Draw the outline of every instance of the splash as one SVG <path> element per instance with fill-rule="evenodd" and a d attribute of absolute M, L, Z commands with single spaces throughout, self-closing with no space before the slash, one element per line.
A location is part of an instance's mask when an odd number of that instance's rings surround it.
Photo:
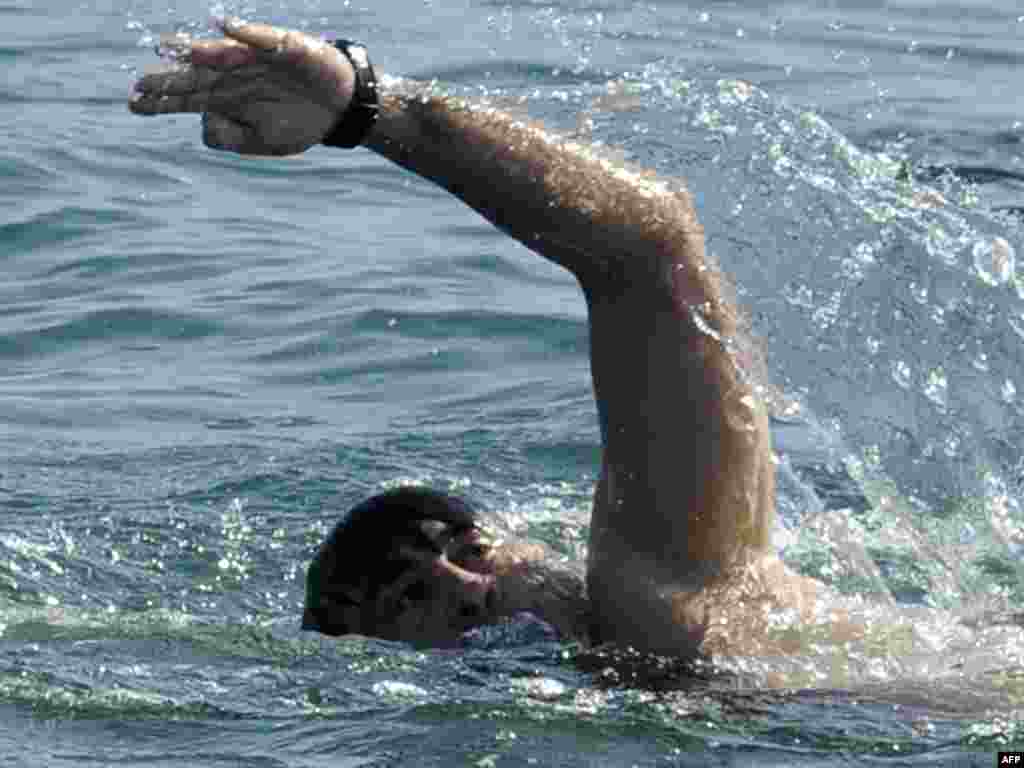
<path fill-rule="evenodd" d="M 978 240 L 972 248 L 972 253 L 975 269 L 979 278 L 988 285 L 993 286 L 1003 285 L 1010 281 L 1015 279 L 1015 251 L 1013 247 L 1005 238 L 999 236 L 990 239 L 986 238 Z"/>

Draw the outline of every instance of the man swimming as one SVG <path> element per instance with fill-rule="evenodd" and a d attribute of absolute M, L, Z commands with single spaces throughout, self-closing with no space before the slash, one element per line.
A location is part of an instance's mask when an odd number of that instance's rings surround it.
<path fill-rule="evenodd" d="M 319 143 L 347 147 L 361 145 L 443 187 L 528 248 L 574 274 L 588 307 L 591 367 L 604 452 L 594 496 L 585 578 L 553 560 L 539 544 L 487 541 L 474 512 L 464 501 L 426 489 L 402 488 L 373 497 L 351 510 L 322 545 L 308 571 L 303 627 L 332 635 L 355 633 L 406 641 L 422 647 L 455 645 L 467 630 L 524 612 L 535 614 L 564 636 L 687 658 L 700 651 L 778 652 L 767 628 L 781 614 L 796 623 L 812 615 L 821 584 L 790 572 L 770 549 L 769 536 L 774 516 L 774 467 L 761 379 L 725 278 L 705 256 L 703 233 L 688 193 L 643 172 L 634 172 L 488 104 L 437 94 L 429 86 L 376 78 L 361 45 L 327 42 L 265 25 L 226 21 L 223 39 L 198 41 L 180 51 L 183 65 L 139 79 L 129 108 L 137 114 L 201 113 L 206 146 L 251 155 L 293 155 Z"/>

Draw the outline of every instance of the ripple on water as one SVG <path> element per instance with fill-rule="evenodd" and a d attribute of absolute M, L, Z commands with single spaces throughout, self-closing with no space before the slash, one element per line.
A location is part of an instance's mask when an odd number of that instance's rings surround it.
<path fill-rule="evenodd" d="M 32 251 L 59 246 L 93 237 L 107 237 L 111 226 L 143 228 L 152 226 L 153 221 L 141 216 L 112 209 L 92 209 L 75 206 L 63 206 L 58 209 L 36 214 L 22 220 L 0 224 L 0 258 L 24 255 Z"/>
<path fill-rule="evenodd" d="M 93 310 L 47 327 L 8 333 L 0 336 L 0 356 L 21 359 L 56 354 L 66 350 L 79 350 L 83 345 L 92 342 L 106 342 L 118 338 L 143 338 L 153 340 L 191 341 L 225 333 L 224 323 L 198 314 L 163 310 L 142 306 L 119 306 L 114 308 Z"/>

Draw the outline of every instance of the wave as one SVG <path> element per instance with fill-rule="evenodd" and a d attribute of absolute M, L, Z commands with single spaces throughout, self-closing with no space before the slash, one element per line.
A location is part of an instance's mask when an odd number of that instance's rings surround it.
<path fill-rule="evenodd" d="M 0 335 L 0 358 L 21 359 L 57 354 L 69 350 L 77 350 L 84 344 L 96 341 L 108 342 L 112 339 L 131 339 L 188 341 L 225 333 L 225 324 L 197 314 L 156 309 L 142 306 L 120 306 L 112 308 L 88 311 L 48 326 Z"/>

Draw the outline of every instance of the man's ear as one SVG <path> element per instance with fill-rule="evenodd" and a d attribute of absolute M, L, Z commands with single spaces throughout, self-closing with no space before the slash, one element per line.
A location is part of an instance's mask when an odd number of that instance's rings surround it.
<path fill-rule="evenodd" d="M 336 636 L 358 632 L 360 628 L 360 613 L 362 604 L 366 596 L 365 590 L 349 585 L 337 585 L 320 592 L 315 602 L 307 601 L 304 607 L 301 629 L 317 631 L 327 635 Z"/>
<path fill-rule="evenodd" d="M 312 631 L 318 631 L 320 628 L 319 623 L 308 604 L 304 606 L 304 607 L 301 625 L 301 630 Z"/>

